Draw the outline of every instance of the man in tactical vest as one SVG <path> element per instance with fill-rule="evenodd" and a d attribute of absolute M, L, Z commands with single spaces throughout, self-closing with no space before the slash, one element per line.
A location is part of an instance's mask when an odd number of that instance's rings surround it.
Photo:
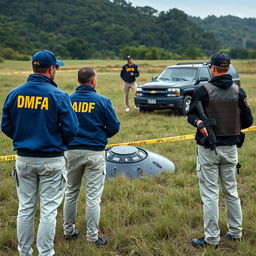
<path fill-rule="evenodd" d="M 217 53 L 212 56 L 210 64 L 210 68 L 213 78 L 205 85 L 198 88 L 193 95 L 188 116 L 188 122 L 195 127 L 197 127 L 196 140 L 198 145 L 197 152 L 197 173 L 201 197 L 203 203 L 204 223 L 204 238 L 192 238 L 192 245 L 196 247 L 204 247 L 211 245 L 217 248 L 220 240 L 220 231 L 218 223 L 219 216 L 218 197 L 219 196 L 218 179 L 220 178 L 223 193 L 226 201 L 227 211 L 227 223 L 228 229 L 226 236 L 230 239 L 236 241 L 240 240 L 242 235 L 242 214 L 241 205 L 237 190 L 236 173 L 236 167 L 238 163 L 237 145 L 240 143 L 240 130 L 251 126 L 253 122 L 253 118 L 247 100 L 246 92 L 232 82 L 232 76 L 227 73 L 229 69 L 230 61 L 230 57 L 224 53 Z M 212 129 L 208 129 L 209 127 L 203 119 L 197 106 L 199 102 L 202 104 L 205 115 Z M 209 134 L 212 130 L 215 134 Z"/>

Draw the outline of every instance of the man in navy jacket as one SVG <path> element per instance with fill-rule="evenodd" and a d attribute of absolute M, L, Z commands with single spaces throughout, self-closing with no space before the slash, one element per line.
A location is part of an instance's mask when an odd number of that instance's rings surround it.
<path fill-rule="evenodd" d="M 31 246 L 34 240 L 34 220 L 36 209 L 38 194 L 40 195 L 40 222 L 37 237 L 37 247 L 40 256 L 50 256 L 55 254 L 54 249 L 54 241 L 56 222 L 57 209 L 62 201 L 66 184 L 66 173 L 64 153 L 68 145 L 73 139 L 78 131 L 78 121 L 74 112 L 71 107 L 69 96 L 64 92 L 58 89 L 56 83 L 53 81 L 58 67 L 64 65 L 63 61 L 56 60 L 55 55 L 47 49 L 34 54 L 32 58 L 32 64 L 34 73 L 29 76 L 26 83 L 12 90 L 8 96 L 3 107 L 3 111 L 1 128 L 4 133 L 13 140 L 14 150 L 17 150 L 18 156 L 13 174 L 16 181 L 17 192 L 19 200 L 19 207 L 17 221 L 18 248 L 20 255 L 32 255 L 33 250 Z"/>
<path fill-rule="evenodd" d="M 114 136 L 119 131 L 120 123 L 116 116 L 114 109 L 109 99 L 97 94 L 95 90 L 96 82 L 96 73 L 91 67 L 84 67 L 78 71 L 78 81 L 80 84 L 77 88 L 75 93 L 70 96 L 73 109 L 76 113 L 80 124 L 79 131 L 72 143 L 68 146 L 68 150 L 65 155 L 67 159 L 67 190 L 65 194 L 64 215 L 64 237 L 68 240 L 73 240 L 78 237 L 79 231 L 75 227 L 77 201 L 81 187 L 82 177 L 85 176 L 86 180 L 86 204 L 87 240 L 94 243 L 98 246 L 106 245 L 107 240 L 98 236 L 98 229 L 100 217 L 100 208 L 101 196 L 103 191 L 105 178 L 105 147 L 107 143 L 107 138 Z"/>

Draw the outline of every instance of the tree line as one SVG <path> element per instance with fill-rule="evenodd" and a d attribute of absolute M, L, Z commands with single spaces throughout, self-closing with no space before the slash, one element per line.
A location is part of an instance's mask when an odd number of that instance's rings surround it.
<path fill-rule="evenodd" d="M 0 57 L 12 59 L 26 59 L 34 52 L 41 49 L 50 49 L 63 58 L 81 59 L 98 58 L 122 58 L 131 53 L 138 59 L 170 59 L 193 58 L 209 55 L 225 46 L 222 41 L 214 35 L 214 31 L 205 28 L 182 11 L 175 8 L 158 13 L 154 8 L 148 6 L 140 7 L 133 7 L 131 3 L 124 0 L 72 0 L 51 0 L 38 1 L 28 0 L 24 1 L 18 0 L 1 0 L 0 5 Z"/>

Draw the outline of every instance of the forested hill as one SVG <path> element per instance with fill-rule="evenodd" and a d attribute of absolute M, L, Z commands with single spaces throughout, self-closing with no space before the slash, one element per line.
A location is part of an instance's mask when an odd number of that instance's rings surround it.
<path fill-rule="evenodd" d="M 241 18 L 229 15 L 230 16 L 222 16 L 218 17 L 214 16 L 209 16 L 204 19 L 197 17 L 189 17 L 190 20 L 194 22 L 201 27 L 206 30 L 214 33 L 216 39 L 221 41 L 223 48 L 235 48 L 252 49 L 252 48 L 256 49 L 256 18 Z"/>
<path fill-rule="evenodd" d="M 11 48 L 18 52 L 30 54 L 35 50 L 45 48 L 52 49 L 57 55 L 66 57 L 81 58 L 100 57 L 106 55 L 113 55 L 118 56 L 121 49 L 127 46 L 136 46 L 143 45 L 147 47 L 158 47 L 181 55 L 184 51 L 192 46 L 198 48 L 205 54 L 210 54 L 221 46 L 211 32 L 207 32 L 189 20 L 187 15 L 184 12 L 177 9 L 173 9 L 157 14 L 157 11 L 150 7 L 134 7 L 129 3 L 124 0 L 79 0 L 45 0 L 41 1 L 35 0 L 0 0 L 0 50 L 4 48 Z"/>

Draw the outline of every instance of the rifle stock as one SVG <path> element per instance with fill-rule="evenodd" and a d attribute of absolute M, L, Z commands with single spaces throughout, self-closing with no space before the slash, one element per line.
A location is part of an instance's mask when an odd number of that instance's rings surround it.
<path fill-rule="evenodd" d="M 200 117 L 203 122 L 208 133 L 208 136 L 204 137 L 202 140 L 203 144 L 207 139 L 207 137 L 210 145 L 211 150 L 215 150 L 216 153 L 216 137 L 213 130 L 212 125 L 213 125 L 211 121 L 206 115 L 203 108 L 201 100 L 196 103 L 196 108 L 198 112 Z"/>

